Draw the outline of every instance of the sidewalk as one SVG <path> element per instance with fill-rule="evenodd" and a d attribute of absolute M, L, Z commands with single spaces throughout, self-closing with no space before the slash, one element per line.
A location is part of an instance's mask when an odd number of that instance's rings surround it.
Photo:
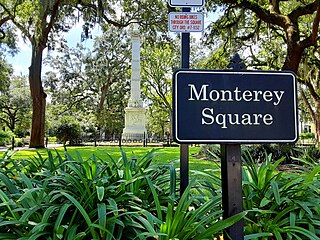
<path fill-rule="evenodd" d="M 57 148 L 59 147 L 63 147 L 63 144 L 48 144 L 47 149 Z M 27 150 L 34 149 L 36 148 L 29 148 L 29 146 L 26 146 L 22 147 L 15 147 L 14 150 L 16 151 L 23 150 Z M 0 146 L 0 152 L 4 152 L 8 150 L 10 148 L 7 146 L 8 147 Z"/>

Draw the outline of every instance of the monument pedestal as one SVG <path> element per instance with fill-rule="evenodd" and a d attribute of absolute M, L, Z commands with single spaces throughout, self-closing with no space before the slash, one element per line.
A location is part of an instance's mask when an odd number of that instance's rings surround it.
<path fill-rule="evenodd" d="M 123 130 L 122 139 L 125 140 L 141 140 L 143 141 L 146 136 L 147 132 L 145 126 L 145 116 L 146 108 L 128 107 L 126 108 L 125 109 L 125 127 Z"/>
<path fill-rule="evenodd" d="M 140 73 L 140 36 L 138 28 L 138 25 L 135 25 L 133 30 L 131 34 L 132 38 L 132 62 L 131 83 L 130 100 L 129 98 L 128 106 L 125 110 L 125 128 L 123 129 L 122 140 L 144 140 L 146 136 L 147 132 L 145 126 L 146 122 L 146 118 L 145 114 L 146 110 L 143 106 L 143 103 L 140 97 L 140 91 L 141 93 L 140 84 L 141 80 Z"/>

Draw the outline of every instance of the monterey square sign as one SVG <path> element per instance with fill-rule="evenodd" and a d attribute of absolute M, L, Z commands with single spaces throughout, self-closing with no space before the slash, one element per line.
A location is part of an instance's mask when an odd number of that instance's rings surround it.
<path fill-rule="evenodd" d="M 291 72 L 267 71 L 217 71 L 195 70 L 184 70 L 182 69 L 175 72 L 173 76 L 173 128 L 175 140 L 180 143 L 292 143 L 298 140 L 297 119 L 297 112 L 296 79 L 295 74 Z"/>

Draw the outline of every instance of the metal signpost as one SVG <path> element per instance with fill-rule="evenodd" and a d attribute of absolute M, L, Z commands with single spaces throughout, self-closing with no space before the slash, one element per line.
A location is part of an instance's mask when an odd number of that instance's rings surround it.
<path fill-rule="evenodd" d="M 189 69 L 190 43 L 190 32 L 198 32 L 203 31 L 204 27 L 204 18 L 202 13 L 191 13 L 190 7 L 202 7 L 204 4 L 204 0 L 170 0 L 169 5 L 173 7 L 181 7 L 183 12 L 173 12 L 169 13 L 168 19 L 168 23 L 169 31 L 182 33 L 181 40 L 181 68 Z M 181 197 L 189 183 L 189 148 L 188 144 L 180 144 L 180 195 Z"/>
<path fill-rule="evenodd" d="M 189 145 L 187 144 L 180 144 L 180 196 L 182 196 L 189 183 Z M 188 32 L 182 32 L 181 41 L 181 67 L 185 69 L 189 69 L 190 57 L 190 33 Z M 182 11 L 185 12 L 190 12 L 190 8 L 183 8 Z"/>

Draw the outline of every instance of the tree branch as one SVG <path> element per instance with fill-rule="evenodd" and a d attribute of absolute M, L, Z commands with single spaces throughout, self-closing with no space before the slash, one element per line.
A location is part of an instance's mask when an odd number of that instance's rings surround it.
<path fill-rule="evenodd" d="M 13 19 L 15 17 L 12 15 L 10 15 L 5 17 L 1 19 L 0 20 L 0 27 L 5 23 L 8 21 Z"/>
<path fill-rule="evenodd" d="M 44 46 L 42 47 L 45 47 L 48 37 L 48 36 L 50 32 L 53 27 L 54 23 L 55 23 L 59 8 L 61 1 L 62 0 L 57 0 L 53 6 L 53 8 L 51 12 L 50 19 L 48 24 L 43 31 L 42 39 Z M 44 14 L 44 19 L 43 17 L 42 21 L 46 22 L 46 20 L 47 14 Z"/>
<path fill-rule="evenodd" d="M 102 19 L 108 23 L 109 24 L 119 27 L 125 27 L 129 25 L 131 23 L 129 22 L 123 24 L 115 21 L 114 21 L 110 19 L 104 14 L 103 15 L 103 11 L 99 10 L 97 6 L 93 4 L 89 3 L 84 3 L 83 1 L 79 0 L 78 3 L 80 5 L 84 7 L 85 8 L 89 8 L 93 9 L 98 15 L 98 11 L 100 11 L 102 14 Z M 84 9 L 81 9 L 79 7 L 77 8 L 81 11 Z"/>
<path fill-rule="evenodd" d="M 279 26 L 284 27 L 286 22 L 284 16 L 278 13 L 274 12 L 270 12 L 267 10 L 260 7 L 258 3 L 252 1 L 244 0 L 225 0 L 222 2 L 227 3 L 231 3 L 240 8 L 245 8 L 250 10 L 253 12 L 261 19 L 265 22 L 274 24 Z"/>
<path fill-rule="evenodd" d="M 306 104 L 309 111 L 312 117 L 313 120 L 315 117 L 315 113 L 312 108 L 303 90 L 302 91 L 302 88 L 300 92 L 303 99 L 305 103 Z"/>
<path fill-rule="evenodd" d="M 320 2 L 317 8 L 316 16 L 315 16 L 313 24 L 312 31 L 311 35 L 306 38 L 300 42 L 300 45 L 304 48 L 306 48 L 315 45 L 317 41 L 319 28 L 320 18 Z"/>
<path fill-rule="evenodd" d="M 316 102 L 319 102 L 320 101 L 320 97 L 317 93 L 315 89 L 310 81 L 306 80 L 304 83 L 308 88 L 311 95 Z"/>
<path fill-rule="evenodd" d="M 311 14 L 315 12 L 319 6 L 320 2 L 320 0 L 317 0 L 312 3 L 308 4 L 304 6 L 300 6 L 293 10 L 288 16 L 293 22 L 297 21 L 300 16 Z"/>

